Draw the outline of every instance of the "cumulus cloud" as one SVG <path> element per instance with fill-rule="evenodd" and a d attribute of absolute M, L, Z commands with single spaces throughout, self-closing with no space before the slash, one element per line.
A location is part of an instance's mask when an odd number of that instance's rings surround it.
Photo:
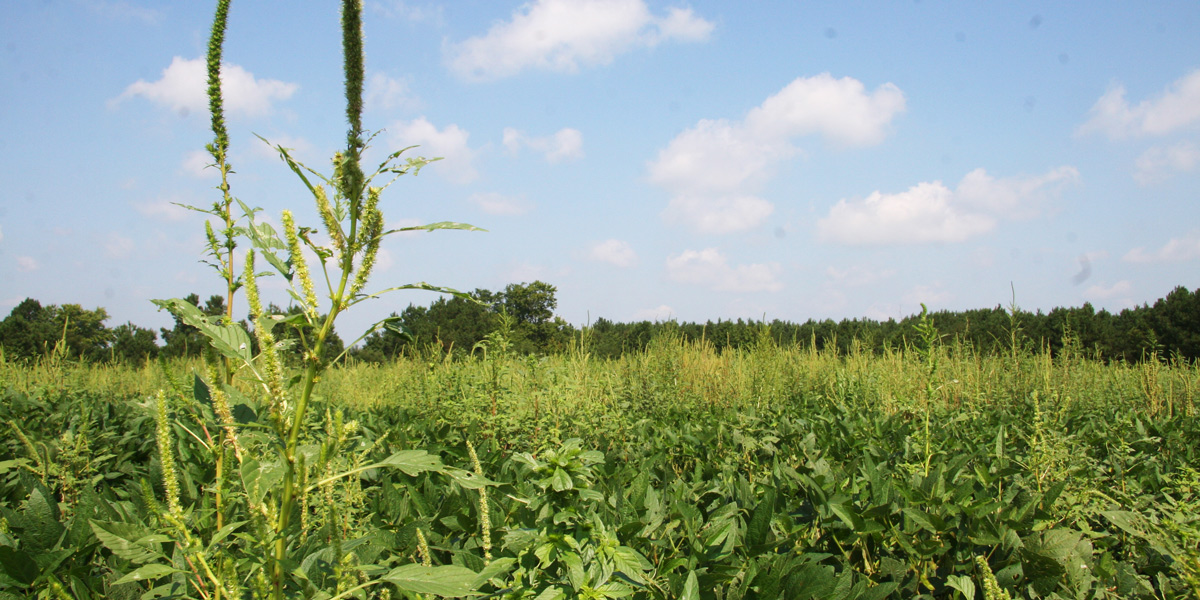
<path fill-rule="evenodd" d="M 844 147 L 877 144 L 886 136 L 891 120 L 906 108 L 903 93 L 892 84 L 884 84 L 868 95 L 862 83 L 852 78 L 835 79 L 827 73 L 808 78 L 798 78 L 748 113 L 743 120 L 705 119 L 676 136 L 648 166 L 650 181 L 670 192 L 672 197 L 663 216 L 669 222 L 681 223 L 696 231 L 704 233 L 729 233 L 746 230 L 762 224 L 774 211 L 774 205 L 755 195 L 772 176 L 777 165 L 801 152 L 792 142 L 797 137 L 817 135 L 833 145 Z"/>
<path fill-rule="evenodd" d="M 1121 259 L 1125 262 L 1136 263 L 1154 263 L 1181 262 L 1200 258 L 1200 230 L 1190 232 L 1186 237 L 1173 238 L 1167 242 L 1158 250 L 1148 251 L 1143 247 L 1134 248 Z"/>
<path fill-rule="evenodd" d="M 488 193 L 476 193 L 471 195 L 468 200 L 486 213 L 496 215 L 517 215 L 527 213 L 534 205 L 523 196 L 509 196 L 494 192 Z"/>
<path fill-rule="evenodd" d="M 204 59 L 200 58 L 190 60 L 175 56 L 171 64 L 163 71 L 160 79 L 153 82 L 140 80 L 128 86 L 121 95 L 109 101 L 109 107 L 113 108 L 130 98 L 141 97 L 170 109 L 184 117 L 193 112 L 205 113 L 207 109 L 207 69 Z M 296 84 L 270 79 L 259 79 L 238 65 L 224 64 L 222 68 L 222 89 L 225 108 L 229 113 L 256 116 L 268 114 L 272 111 L 274 102 L 289 99 L 300 87 Z"/>
<path fill-rule="evenodd" d="M 777 263 L 730 265 L 724 255 L 716 248 L 708 248 L 699 251 L 687 250 L 677 255 L 669 256 L 666 262 L 667 276 L 671 281 L 702 286 L 715 291 L 750 292 L 765 291 L 779 291 L 784 286 L 776 279 L 781 267 Z"/>
<path fill-rule="evenodd" d="M 522 131 L 512 128 L 505 128 L 503 132 L 503 144 L 510 152 L 515 154 L 523 148 L 528 148 L 543 155 L 547 162 L 554 164 L 561 161 L 578 159 L 584 157 L 582 133 L 576 129 L 568 128 L 563 128 L 551 136 L 539 137 L 529 136 Z"/>
<path fill-rule="evenodd" d="M 17 265 L 19 270 L 23 272 L 30 272 L 38 270 L 40 267 L 40 263 L 32 257 L 26 256 L 17 256 Z"/>
<path fill-rule="evenodd" d="M 623 268 L 633 267 L 637 262 L 637 255 L 629 243 L 622 240 L 610 239 L 590 245 L 587 256 L 590 260 L 608 263 Z"/>
<path fill-rule="evenodd" d="M 448 67 L 461 78 L 472 81 L 489 81 L 511 76 L 530 68 L 558 72 L 573 73 L 584 67 L 609 64 L 619 55 L 640 47 L 651 47 L 667 41 L 704 41 L 715 27 L 688 8 L 672 8 L 663 16 L 653 15 L 643 0 L 536 0 L 517 9 L 509 20 L 496 24 L 484 35 L 447 45 L 445 51 Z"/>
<path fill-rule="evenodd" d="M 390 128 L 389 141 L 391 146 L 396 149 L 419 144 L 413 155 L 421 155 L 429 158 L 440 157 L 444 159 L 429 166 L 434 170 L 454 183 L 463 184 L 469 183 L 477 178 L 478 174 L 473 163 L 476 152 L 468 145 L 469 133 L 453 123 L 440 130 L 426 119 L 422 117 L 412 121 L 398 122 Z"/>
<path fill-rule="evenodd" d="M 863 200 L 839 200 L 817 224 L 819 238 L 823 241 L 852 245 L 942 242 L 947 243 L 961 242 L 992 230 L 1001 219 L 1026 218 L 1036 215 L 1042 205 L 1058 192 L 1062 185 L 1078 181 L 1078 171 L 1072 167 L 1059 167 L 1039 176 L 1032 177 L 994 178 L 981 168 L 968 173 L 953 192 L 940 181 L 918 183 L 906 191 L 892 194 L 875 191 Z"/>
<path fill-rule="evenodd" d="M 1148 148 L 1135 162 L 1135 170 L 1134 177 L 1141 184 L 1148 185 L 1160 182 L 1175 174 L 1190 171 L 1200 165 L 1200 148 L 1193 143 L 1184 141 L 1167 147 L 1159 146 Z"/>
<path fill-rule="evenodd" d="M 1090 110 L 1088 120 L 1077 128 L 1076 133 L 1080 135 L 1099 133 L 1113 139 L 1121 139 L 1133 136 L 1150 135 L 1164 135 L 1181 129 L 1200 121 L 1200 70 L 1195 70 L 1175 81 L 1156 97 L 1142 101 L 1134 106 L 1126 98 L 1127 89 L 1121 84 L 1113 84 Z"/>
<path fill-rule="evenodd" d="M 375 73 L 365 82 L 364 103 L 367 110 L 413 109 L 420 103 L 411 91 L 407 80 L 393 78 L 381 73 Z"/>

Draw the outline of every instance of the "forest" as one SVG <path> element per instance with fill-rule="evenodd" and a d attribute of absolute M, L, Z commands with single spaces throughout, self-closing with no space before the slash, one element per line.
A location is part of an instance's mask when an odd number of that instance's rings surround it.
<path fill-rule="evenodd" d="M 487 337 L 502 334 L 516 354 L 552 355 L 568 351 L 586 339 L 589 351 L 597 358 L 616 358 L 624 354 L 641 352 L 657 336 L 667 334 L 691 341 L 707 340 L 719 351 L 744 348 L 755 342 L 764 326 L 778 345 L 811 345 L 818 350 L 881 352 L 909 345 L 918 315 L 883 321 L 864 319 L 788 321 L 723 320 L 699 322 L 658 321 L 618 322 L 602 317 L 580 328 L 555 315 L 557 286 L 537 280 L 531 283 L 511 284 L 501 291 L 478 289 L 464 296 L 441 297 L 427 306 L 411 305 L 391 319 L 391 327 L 378 329 L 344 354 L 352 360 L 376 363 L 392 360 L 407 352 L 439 350 L 460 355 L 480 352 Z M 1065 345 L 1096 360 L 1138 362 L 1150 356 L 1194 360 L 1200 357 L 1200 288 L 1190 291 L 1181 285 L 1154 302 L 1112 313 L 1086 303 L 1082 306 L 1030 312 L 1015 305 L 959 311 L 940 310 L 928 314 L 942 338 L 984 354 L 1002 354 L 1016 349 L 1045 350 L 1056 356 Z M 0 324 L 0 345 L 7 359 L 39 358 L 60 345 L 66 356 L 83 361 L 136 363 L 154 358 L 198 357 L 207 344 L 201 332 L 176 317 L 173 327 L 154 330 L 130 323 L 107 327 L 108 313 L 103 306 L 88 310 L 77 304 L 45 305 L 30 297 L 16 306 Z M 209 316 L 226 314 L 225 297 L 213 294 L 203 304 L 195 293 L 183 297 Z M 326 356 L 338 356 L 346 347 L 335 331 L 326 341 Z M 293 339 L 301 333 L 296 325 L 280 319 L 275 335 Z M 298 308 L 267 305 L 267 314 L 295 315 Z M 241 323 L 251 328 L 252 314 Z"/>

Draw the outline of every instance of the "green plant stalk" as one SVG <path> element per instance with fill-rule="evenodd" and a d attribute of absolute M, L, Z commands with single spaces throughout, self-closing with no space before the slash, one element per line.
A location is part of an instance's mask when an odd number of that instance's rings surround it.
<path fill-rule="evenodd" d="M 364 177 L 359 164 L 359 155 L 362 145 L 361 130 L 363 57 L 362 44 L 361 5 L 358 0 L 344 0 L 342 19 L 346 82 L 347 116 L 350 126 L 347 137 L 347 149 L 336 167 L 335 182 L 350 205 L 350 229 L 345 250 L 340 257 L 341 267 L 337 291 L 331 296 L 332 304 L 313 345 L 308 348 L 302 391 L 295 410 L 285 449 L 285 471 L 282 496 L 276 529 L 274 576 L 274 597 L 278 600 L 283 598 L 283 565 L 287 555 L 286 532 L 295 502 L 296 450 L 307 407 L 320 372 L 325 341 L 332 330 L 335 319 L 348 304 L 345 297 L 348 283 L 354 267 L 354 258 L 360 247 L 357 230 L 361 216 L 360 212 Z M 310 282 L 302 282 L 307 288 Z"/>

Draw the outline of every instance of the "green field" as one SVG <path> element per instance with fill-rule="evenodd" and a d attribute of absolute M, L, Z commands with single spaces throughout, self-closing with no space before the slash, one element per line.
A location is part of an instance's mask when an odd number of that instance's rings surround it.
<path fill-rule="evenodd" d="M 643 351 L 601 361 L 590 357 L 585 338 L 573 352 L 552 357 L 416 355 L 385 365 L 344 365 L 327 371 L 317 386 L 301 440 L 298 498 L 287 536 L 287 597 L 671 598 L 1185 598 L 1200 591 L 1200 425 L 1195 414 L 1200 367 L 1180 362 L 1102 363 L 1079 356 L 1021 351 L 991 357 L 943 342 L 882 353 L 816 351 L 807 345 L 779 346 L 765 335 L 748 349 L 717 352 L 711 344 L 663 335 Z M 225 439 L 199 363 L 99 368 L 52 359 L 1 365 L 5 429 L 0 454 L 0 597 L 257 597 L 269 594 L 270 561 L 256 554 L 270 539 L 270 497 L 281 474 L 279 450 L 257 432 L 267 421 L 250 393 L 229 395 L 235 433 Z M 167 435 L 176 483 L 166 483 L 158 439 Z M 161 416 L 154 395 L 166 389 Z"/>

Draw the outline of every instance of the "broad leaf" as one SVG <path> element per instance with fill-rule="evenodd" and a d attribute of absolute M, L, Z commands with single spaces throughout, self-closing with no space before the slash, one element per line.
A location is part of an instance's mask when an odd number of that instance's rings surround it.
<path fill-rule="evenodd" d="M 158 564 L 149 564 L 132 571 L 112 584 L 117 585 L 126 583 L 142 581 L 154 579 L 175 573 L 185 572 L 183 571 L 166 565 Z"/>
<path fill-rule="evenodd" d="M 478 574 L 466 568 L 452 565 L 430 567 L 414 564 L 409 564 L 394 569 L 382 577 L 383 580 L 393 584 L 405 591 L 436 595 L 442 597 L 461 597 L 473 594 L 473 586 Z"/>

